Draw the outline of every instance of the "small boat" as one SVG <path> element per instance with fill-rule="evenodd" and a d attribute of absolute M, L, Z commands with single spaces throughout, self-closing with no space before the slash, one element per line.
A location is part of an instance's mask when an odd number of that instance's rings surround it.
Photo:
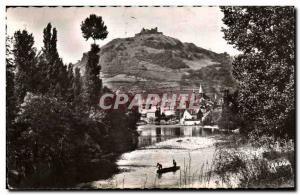
<path fill-rule="evenodd" d="M 157 171 L 158 174 L 162 174 L 168 172 L 174 172 L 180 169 L 180 166 L 172 166 L 174 167 L 170 167 L 159 169 Z"/>

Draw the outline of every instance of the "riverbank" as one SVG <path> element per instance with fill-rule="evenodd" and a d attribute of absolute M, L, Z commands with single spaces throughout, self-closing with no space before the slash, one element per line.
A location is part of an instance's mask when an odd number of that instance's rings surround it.
<path fill-rule="evenodd" d="M 217 147 L 216 154 L 216 163 L 214 167 L 214 171 L 220 179 L 220 181 L 229 187 L 250 188 L 293 188 L 294 186 L 295 169 L 294 142 L 291 140 L 275 140 L 271 137 L 264 136 L 258 141 L 253 140 L 251 139 L 246 141 L 244 137 L 234 135 L 229 137 Z"/>
<path fill-rule="evenodd" d="M 293 142 L 287 142 L 284 144 L 272 145 L 270 140 L 263 145 L 258 145 L 242 136 L 238 134 L 216 131 L 214 132 L 197 127 L 175 127 L 171 128 L 159 126 L 143 126 L 140 130 L 139 144 L 137 149 L 133 151 L 125 153 L 117 159 L 117 163 L 119 172 L 108 179 L 100 179 L 79 185 L 80 188 L 96 189 L 100 188 L 129 189 L 144 188 L 148 189 L 169 188 L 244 188 L 293 187 L 293 172 L 294 168 L 293 159 Z M 160 163 L 165 167 L 171 167 L 173 158 L 181 168 L 178 171 L 165 173 L 161 175 L 156 175 L 156 163 Z"/>

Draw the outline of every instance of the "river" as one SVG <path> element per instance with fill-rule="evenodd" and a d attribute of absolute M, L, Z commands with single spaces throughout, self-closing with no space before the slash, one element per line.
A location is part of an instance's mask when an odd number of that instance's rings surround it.
<path fill-rule="evenodd" d="M 199 126 L 181 126 L 177 125 L 169 126 L 147 125 L 138 126 L 139 137 L 139 141 L 137 149 L 122 155 L 117 162 L 118 166 L 121 171 L 109 179 L 96 181 L 89 183 L 94 188 L 175 188 L 179 187 L 198 188 L 216 187 L 217 183 L 213 181 L 213 179 L 209 173 L 212 168 L 215 151 L 216 149 L 215 144 L 218 140 L 219 134 L 218 130 L 205 129 Z M 179 171 L 166 173 L 160 175 L 156 175 L 156 165 L 158 162 L 165 167 L 173 166 L 173 158 L 177 163 L 177 165 L 181 167 Z"/>

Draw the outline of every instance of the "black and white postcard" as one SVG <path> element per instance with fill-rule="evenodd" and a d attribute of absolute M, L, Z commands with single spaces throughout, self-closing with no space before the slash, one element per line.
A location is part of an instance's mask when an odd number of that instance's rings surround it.
<path fill-rule="evenodd" d="M 113 189 L 160 190 L 271 189 L 295 189 L 295 101 L 295 38 L 296 20 L 294 6 L 93 6 L 74 7 L 70 6 L 20 6 L 6 6 L 6 185 L 9 190 L 109 190 Z"/>

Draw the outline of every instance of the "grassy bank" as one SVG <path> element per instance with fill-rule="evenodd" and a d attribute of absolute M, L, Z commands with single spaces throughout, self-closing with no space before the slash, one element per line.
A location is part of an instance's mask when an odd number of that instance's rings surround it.
<path fill-rule="evenodd" d="M 274 138 L 265 136 L 261 137 L 258 141 L 250 138 L 250 140 L 246 140 L 242 137 L 234 135 L 227 138 L 227 142 L 220 144 L 217 147 L 216 157 L 214 171 L 219 177 L 221 182 L 226 184 L 229 187 L 252 188 L 290 188 L 294 187 L 294 172 L 295 168 L 294 159 L 294 142 L 291 140 L 275 140 Z"/>

